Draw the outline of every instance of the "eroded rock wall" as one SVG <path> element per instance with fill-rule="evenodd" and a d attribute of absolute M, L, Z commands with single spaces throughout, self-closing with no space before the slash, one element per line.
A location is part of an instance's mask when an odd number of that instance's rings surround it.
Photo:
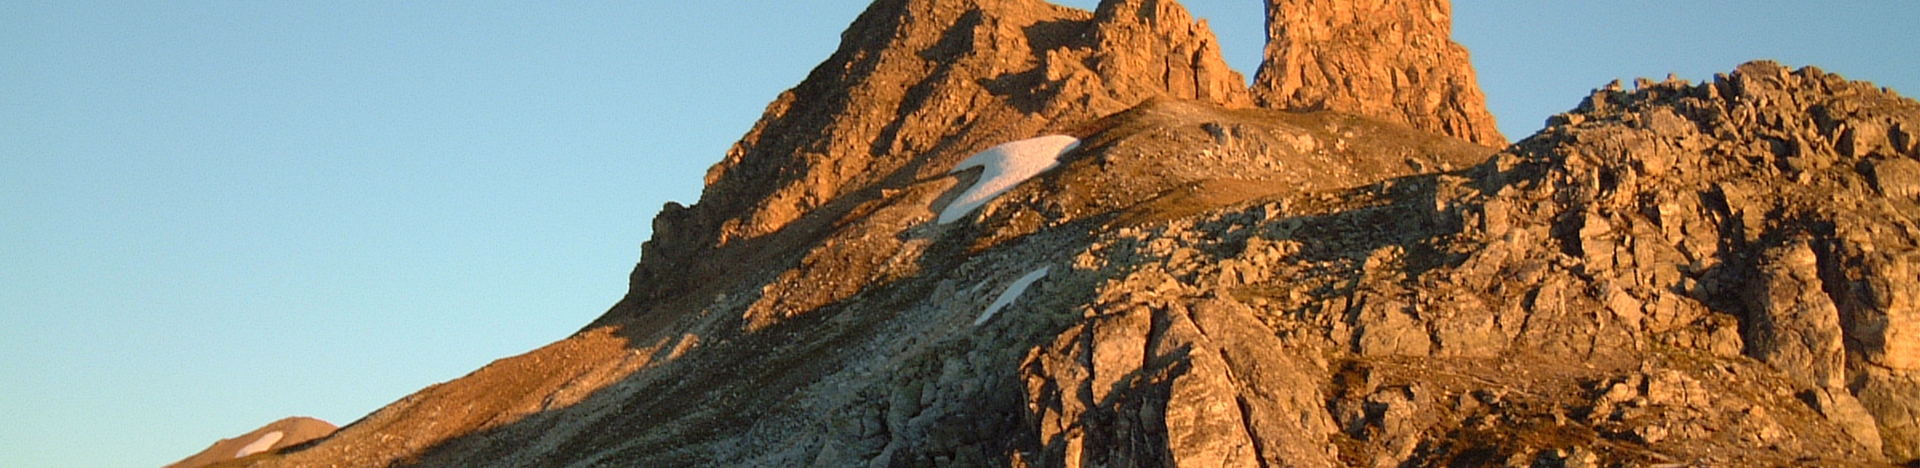
<path fill-rule="evenodd" d="M 1269 38 L 1262 67 L 1257 72 L 1252 91 L 1260 106 L 1279 109 L 1332 110 L 1370 116 L 1495 147 L 1506 144 L 1486 106 L 1466 49 L 1451 40 L 1451 8 L 1449 0 L 1267 0 Z"/>

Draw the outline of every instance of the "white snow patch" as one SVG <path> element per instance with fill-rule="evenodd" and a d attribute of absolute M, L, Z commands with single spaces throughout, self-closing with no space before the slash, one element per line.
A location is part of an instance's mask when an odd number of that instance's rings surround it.
<path fill-rule="evenodd" d="M 957 220 L 983 205 L 988 201 L 1023 182 L 1056 166 L 1061 155 L 1078 147 L 1082 141 L 1074 137 L 1065 135 L 1048 135 L 999 145 L 980 152 L 959 163 L 950 173 L 957 172 L 976 167 L 985 167 L 978 181 L 955 199 L 939 214 L 938 223 L 945 224 Z"/>
<path fill-rule="evenodd" d="M 284 438 L 284 433 L 280 431 L 274 431 L 263 435 L 261 438 L 243 447 L 235 454 L 235 458 L 241 458 L 267 451 Z"/>
<path fill-rule="evenodd" d="M 1052 267 L 1048 266 L 1029 273 L 1010 284 L 987 308 L 973 324 L 975 326 L 981 325 L 1022 295 L 1032 283 L 1046 276 Z"/>

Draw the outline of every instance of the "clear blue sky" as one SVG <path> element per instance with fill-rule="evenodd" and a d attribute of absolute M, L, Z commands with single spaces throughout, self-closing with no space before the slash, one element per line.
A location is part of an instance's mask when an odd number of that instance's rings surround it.
<path fill-rule="evenodd" d="M 313 415 L 342 425 L 408 393 L 563 337 L 619 299 L 653 215 L 664 201 L 695 201 L 703 172 L 753 123 L 766 103 L 828 55 L 865 1 L 553 2 L 119 2 L 12 0 L 0 4 L 0 467 L 157 467 L 285 415 Z M 1920 1 L 1458 1 L 1455 38 L 1469 46 L 1502 131 L 1518 140 L 1607 80 L 1674 73 L 1697 81 L 1756 57 L 1808 65 L 1920 94 Z M 1259 2 L 1191 0 L 1188 7 L 1211 21 L 1233 66 L 1251 75 L 1264 37 Z"/>

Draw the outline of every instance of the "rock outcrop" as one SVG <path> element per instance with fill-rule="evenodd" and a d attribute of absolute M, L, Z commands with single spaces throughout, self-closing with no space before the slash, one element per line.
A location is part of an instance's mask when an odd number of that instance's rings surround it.
<path fill-rule="evenodd" d="M 1267 0 L 1269 37 L 1263 65 L 1256 76 L 1252 94 L 1261 106 L 1279 109 L 1332 110 L 1369 116 L 1494 147 L 1506 144 L 1486 106 L 1465 48 L 1452 41 L 1450 0 Z"/>
<path fill-rule="evenodd" d="M 1896 365 L 1902 344 L 1903 289 L 1917 278 L 1902 264 L 1920 245 L 1914 196 L 1874 185 L 1875 167 L 1896 167 L 1920 155 L 1906 133 L 1920 118 L 1920 103 L 1810 68 L 1795 71 L 1760 61 L 1708 83 L 1642 82 L 1634 92 L 1604 87 L 1547 129 L 1473 168 L 1306 195 L 1281 195 L 1261 203 L 1096 237 L 1073 264 L 1103 279 L 1072 326 L 1028 353 L 1023 369 L 1036 466 L 1385 466 L 1848 465 L 1914 460 L 1912 374 Z"/>
<path fill-rule="evenodd" d="M 1260 108 L 1219 60 L 1210 35 L 1171 1 L 1107 1 L 1091 14 L 1030 1 L 880 0 L 855 23 L 842 50 L 786 95 L 711 174 L 700 204 L 663 209 L 628 298 L 576 336 L 412 395 L 309 447 L 256 456 L 249 466 L 493 467 L 562 466 L 1295 466 L 1883 466 L 1920 457 L 1920 336 L 1913 333 L 1920 238 L 1920 103 L 1821 71 L 1755 62 L 1703 84 L 1674 80 L 1601 88 L 1536 135 L 1498 151 L 1487 138 L 1459 106 L 1417 119 L 1398 101 L 1386 111 Z M 948 224 L 935 219 L 979 173 L 948 171 L 969 155 L 1001 143 L 1058 133 L 1079 139 L 1055 166 Z M 1387 81 L 1396 96 L 1435 96 L 1430 80 Z M 1428 34 L 1408 56 L 1457 47 Z M 1306 56 L 1345 57 L 1340 45 L 1303 45 Z M 1418 18 L 1444 27 L 1444 1 Z"/>

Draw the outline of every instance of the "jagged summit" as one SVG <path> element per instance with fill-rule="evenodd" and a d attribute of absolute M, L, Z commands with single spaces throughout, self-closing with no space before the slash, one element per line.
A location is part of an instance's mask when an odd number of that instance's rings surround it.
<path fill-rule="evenodd" d="M 1067 128 L 1162 95 L 1243 107 L 1251 102 L 1240 75 L 1226 66 L 1213 35 L 1174 1 L 1105 0 L 1093 14 L 1033 0 L 966 1 L 950 0 L 884 0 L 874 3 L 843 35 L 843 46 L 800 85 L 776 99 L 759 123 L 709 173 L 701 201 L 689 209 L 670 204 L 655 221 L 655 239 L 647 243 L 632 289 L 639 298 L 658 298 L 741 263 L 758 248 L 733 246 L 772 234 L 800 221 L 791 237 L 804 237 L 822 225 L 841 221 L 847 210 L 883 191 L 938 175 L 961 158 L 994 144 Z"/>
<path fill-rule="evenodd" d="M 1092 13 L 1026 0 L 879 0 L 853 24 L 836 54 L 784 95 L 710 173 L 700 203 L 663 209 L 626 299 L 575 336 L 411 395 L 315 444 L 242 460 L 245 466 L 485 467 L 710 466 L 1506 466 L 1775 465 L 1878 466 L 1920 458 L 1920 361 L 1912 261 L 1920 261 L 1920 103 L 1822 72 L 1755 62 L 1708 83 L 1641 83 L 1635 91 L 1604 87 L 1538 134 L 1499 150 L 1469 72 L 1444 39 L 1446 2 L 1427 2 L 1382 26 L 1329 20 L 1398 8 L 1363 2 L 1276 2 L 1268 69 L 1359 74 L 1351 79 L 1247 87 L 1220 61 L 1210 33 L 1173 1 L 1105 1 Z M 960 199 L 988 173 L 957 166 L 986 149 L 1043 136 L 1045 169 L 990 197 Z M 1403 38 L 1355 52 L 1344 41 L 1296 40 L 1320 25 Z M 1385 83 L 1394 101 L 1340 104 Z M 1326 66 L 1307 67 L 1274 61 L 1275 49 Z M 938 215 L 958 202 L 968 209 L 944 223 Z"/>

